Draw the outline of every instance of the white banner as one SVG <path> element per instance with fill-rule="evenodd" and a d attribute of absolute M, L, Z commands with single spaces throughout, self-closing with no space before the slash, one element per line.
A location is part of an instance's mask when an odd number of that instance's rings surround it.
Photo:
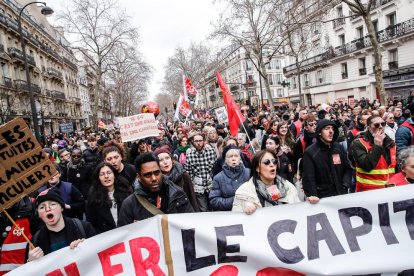
<path fill-rule="evenodd" d="M 355 275 L 381 273 L 391 275 L 414 268 L 412 249 L 414 245 L 414 185 L 402 186 L 323 199 L 318 204 L 312 205 L 306 202 L 260 209 L 250 216 L 241 213 L 227 212 L 201 213 L 159 216 L 114 230 L 86 240 L 79 248 L 72 250 L 66 248 L 25 265 L 11 272 L 10 275 L 43 275 L 55 271 L 55 273 L 66 271 L 67 275 L 148 275 L 225 275 L 285 275 L 289 272 L 293 275 Z M 167 266 L 170 255 L 172 260 Z"/>
<path fill-rule="evenodd" d="M 122 142 L 126 142 L 133 141 L 147 137 L 158 136 L 159 132 L 156 120 L 155 119 L 154 114 L 150 113 L 143 113 L 135 115 L 128 117 L 119 117 L 119 123 Z"/>

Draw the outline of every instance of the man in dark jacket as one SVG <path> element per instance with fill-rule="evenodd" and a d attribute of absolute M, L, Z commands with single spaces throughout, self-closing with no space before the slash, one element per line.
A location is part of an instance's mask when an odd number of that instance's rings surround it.
<path fill-rule="evenodd" d="M 135 167 L 138 173 L 135 192 L 124 200 L 118 218 L 118 226 L 123 226 L 137 221 L 146 219 L 158 214 L 165 213 L 163 214 L 186 213 L 193 212 L 193 209 L 184 191 L 173 183 L 166 177 L 162 175 L 158 157 L 152 152 L 140 154 L 135 161 Z"/>
<path fill-rule="evenodd" d="M 35 207 L 40 218 L 44 223 L 35 235 L 33 236 L 32 241 L 36 247 L 29 251 L 28 261 L 35 260 L 43 256 L 68 246 L 72 249 L 74 248 L 85 239 L 95 235 L 95 231 L 90 223 L 76 219 L 72 219 L 65 217 L 62 213 L 65 208 L 65 203 L 59 192 L 55 187 L 41 192 L 37 197 L 35 203 Z"/>
<path fill-rule="evenodd" d="M 101 152 L 99 150 L 97 146 L 97 142 L 95 137 L 92 136 L 88 138 L 88 148 L 84 150 L 83 154 L 83 158 L 84 158 L 86 164 L 92 168 L 96 168 L 97 164 L 101 162 L 102 160 Z"/>
<path fill-rule="evenodd" d="M 318 121 L 316 131 L 317 137 L 317 141 L 306 149 L 303 160 L 303 185 L 304 191 L 310 203 L 317 203 L 322 198 L 338 195 L 345 194 L 351 183 L 352 172 L 344 150 L 339 144 L 335 142 L 339 134 L 337 126 L 333 121 L 323 119 Z"/>

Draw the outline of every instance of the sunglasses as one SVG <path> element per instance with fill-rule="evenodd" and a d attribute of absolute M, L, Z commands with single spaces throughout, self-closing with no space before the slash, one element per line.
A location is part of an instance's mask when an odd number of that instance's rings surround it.
<path fill-rule="evenodd" d="M 83 156 L 79 154 L 72 154 L 72 157 L 75 158 L 80 158 Z"/>
<path fill-rule="evenodd" d="M 241 112 L 244 113 L 248 113 L 248 110 L 246 110 L 242 109 Z"/>
<path fill-rule="evenodd" d="M 308 123 L 308 126 L 312 127 L 316 125 L 316 123 Z"/>
<path fill-rule="evenodd" d="M 386 123 L 387 122 L 383 122 L 381 123 L 377 123 L 372 125 L 376 128 L 379 128 L 380 126 L 385 127 Z"/>
<path fill-rule="evenodd" d="M 149 178 L 153 175 L 155 176 L 159 176 L 161 173 L 161 171 L 159 170 L 155 170 L 157 171 L 149 172 L 141 175 L 145 178 Z"/>
<path fill-rule="evenodd" d="M 277 164 L 277 160 L 276 159 L 272 159 L 272 160 L 267 159 L 261 162 L 263 163 L 263 164 L 267 166 L 271 164 L 271 162 L 274 166 L 275 165 Z"/>

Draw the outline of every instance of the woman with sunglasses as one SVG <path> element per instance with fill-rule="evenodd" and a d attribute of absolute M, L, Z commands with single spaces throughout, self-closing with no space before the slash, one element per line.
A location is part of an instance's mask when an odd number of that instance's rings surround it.
<path fill-rule="evenodd" d="M 386 135 L 384 130 L 386 123 L 379 115 L 373 115 L 367 119 L 367 131 L 361 132 L 357 138 L 351 143 L 351 151 L 356 164 L 356 192 L 384 188 L 387 182 L 395 173 L 396 159 L 396 146 L 394 141 Z"/>
<path fill-rule="evenodd" d="M 85 199 L 87 199 L 88 193 L 90 187 L 91 179 L 90 179 L 92 172 L 92 168 L 85 163 L 81 149 L 74 148 L 70 156 L 70 159 L 67 164 L 65 171 L 62 175 L 63 176 L 62 180 L 71 183 L 81 192 Z"/>
<path fill-rule="evenodd" d="M 118 172 L 108 163 L 99 163 L 94 172 L 92 185 L 89 191 L 86 213 L 87 220 L 92 224 L 98 234 L 111 230 L 116 228 L 119 211 L 125 198 L 133 193 L 132 188 L 128 181 L 117 173 Z"/>
<path fill-rule="evenodd" d="M 300 201 L 298 195 L 297 191 L 294 185 L 288 181 L 277 175 L 277 156 L 272 152 L 267 150 L 263 150 L 258 152 L 253 156 L 250 174 L 250 180 L 239 187 L 236 192 L 232 209 L 234 211 L 240 211 L 249 214 L 254 213 L 257 208 L 273 206 L 289 203 L 295 203 Z"/>

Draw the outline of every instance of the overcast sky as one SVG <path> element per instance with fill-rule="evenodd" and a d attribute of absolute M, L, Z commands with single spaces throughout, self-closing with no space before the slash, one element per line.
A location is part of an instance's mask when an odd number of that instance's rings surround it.
<path fill-rule="evenodd" d="M 161 83 L 163 79 L 165 65 L 169 56 L 173 54 L 175 48 L 178 46 L 188 47 L 192 41 L 199 41 L 204 40 L 211 30 L 211 26 L 210 22 L 215 21 L 218 13 L 211 0 L 149 0 L 145 1 L 139 0 L 120 0 L 121 4 L 127 9 L 133 20 L 132 24 L 139 29 L 141 43 L 139 49 L 144 55 L 148 62 L 154 69 L 154 73 L 150 87 L 151 94 L 151 98 L 156 94 L 161 92 Z M 47 2 L 57 13 L 63 6 L 64 0 L 57 0 Z M 50 21 L 53 21 L 53 16 Z"/>

